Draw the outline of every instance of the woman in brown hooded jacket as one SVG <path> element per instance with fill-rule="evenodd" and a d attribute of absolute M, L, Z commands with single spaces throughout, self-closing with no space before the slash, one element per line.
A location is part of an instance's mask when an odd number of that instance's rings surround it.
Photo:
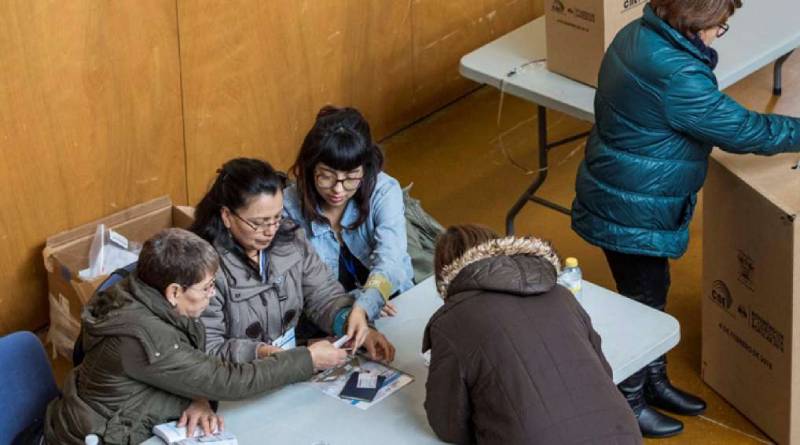
<path fill-rule="evenodd" d="M 432 316 L 425 332 L 423 350 L 432 350 L 425 407 L 430 425 L 443 441 L 458 443 L 524 444 L 640 444 L 642 440 L 635 418 L 624 399 L 613 384 L 611 370 L 600 349 L 600 338 L 592 327 L 590 318 L 567 289 L 556 284 L 560 264 L 557 255 L 548 243 L 535 238 L 501 238 L 490 229 L 474 225 L 452 226 L 441 236 L 436 247 L 435 264 L 437 287 L 446 304 Z"/>

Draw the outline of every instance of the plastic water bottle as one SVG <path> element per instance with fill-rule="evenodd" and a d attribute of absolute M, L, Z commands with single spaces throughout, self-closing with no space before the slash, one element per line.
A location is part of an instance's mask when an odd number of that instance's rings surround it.
<path fill-rule="evenodd" d="M 90 434 L 85 437 L 85 445 L 100 445 L 100 441 L 98 436 L 94 434 Z"/>
<path fill-rule="evenodd" d="M 578 301 L 582 301 L 582 273 L 577 259 L 573 257 L 570 257 L 565 260 L 565 267 L 562 271 L 561 275 L 559 276 L 558 283 L 569 289 L 575 296 Z"/>

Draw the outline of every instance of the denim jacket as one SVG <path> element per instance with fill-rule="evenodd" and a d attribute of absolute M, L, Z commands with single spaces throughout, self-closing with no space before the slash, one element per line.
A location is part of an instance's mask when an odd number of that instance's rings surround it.
<path fill-rule="evenodd" d="M 407 238 L 402 191 L 397 180 L 382 172 L 378 175 L 375 188 L 370 199 L 370 215 L 361 225 L 354 229 L 342 228 L 342 240 L 350 251 L 371 272 L 356 302 L 365 309 L 371 321 L 377 317 L 386 300 L 397 291 L 402 292 L 413 286 L 413 273 L 411 260 L 407 252 Z M 303 217 L 297 188 L 293 183 L 285 191 L 284 207 L 286 216 L 294 220 L 306 230 L 310 242 L 330 271 L 334 279 L 338 279 L 340 247 L 334 232 L 329 224 L 317 221 L 306 221 Z M 342 227 L 347 227 L 357 220 L 359 212 L 356 204 L 352 199 L 346 206 L 341 223 Z"/>

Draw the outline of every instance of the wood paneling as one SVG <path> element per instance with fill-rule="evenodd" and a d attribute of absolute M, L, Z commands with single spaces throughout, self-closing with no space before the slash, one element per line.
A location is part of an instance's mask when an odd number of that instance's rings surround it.
<path fill-rule="evenodd" d="M 301 140 L 312 123 L 316 110 L 326 103 L 356 104 L 381 128 L 408 117 L 398 118 L 399 107 L 387 108 L 383 105 L 399 102 L 411 93 L 411 73 L 407 70 L 410 54 L 409 3 L 403 2 L 326 0 L 319 1 L 265 2 L 254 0 L 242 0 L 215 4 L 186 1 L 179 1 L 180 30 L 184 93 L 189 197 L 194 204 L 202 197 L 215 170 L 226 160 L 241 155 L 261 157 L 284 169 L 290 165 Z"/>
<path fill-rule="evenodd" d="M 240 0 L 216 4 L 179 0 L 179 9 L 189 201 L 195 203 L 203 196 L 216 169 L 226 160 L 236 156 L 259 156 L 285 170 L 290 164 L 319 107 L 327 103 L 356 106 L 370 121 L 378 139 L 433 111 L 475 86 L 458 75 L 458 61 L 463 54 L 532 19 L 541 9 L 541 0 L 420 0 L 398 1 L 372 0 L 303 0 L 283 2 Z"/>
<path fill-rule="evenodd" d="M 475 83 L 460 76 L 457 66 L 462 56 L 522 25 L 542 14 L 542 0 L 485 0 L 461 1 L 415 0 L 413 11 L 414 40 L 413 44 L 414 70 L 413 115 L 418 116 L 430 113 L 474 88 Z"/>
<path fill-rule="evenodd" d="M 543 0 L 299 0 L 290 1 L 240 0 L 205 2 L 186 0 L 73 0 L 66 2 L 42 0 L 10 0 L 0 3 L 0 156 L 0 273 L 5 292 L 0 297 L 0 333 L 43 325 L 47 320 L 46 286 L 40 251 L 47 236 L 167 193 L 177 202 L 195 204 L 205 192 L 215 169 L 234 156 L 259 156 L 286 170 L 320 106 L 329 103 L 359 107 L 371 122 L 376 138 L 381 138 L 431 112 L 475 86 L 457 75 L 460 56 L 539 15 Z"/>
<path fill-rule="evenodd" d="M 0 116 L 0 282 L 4 283 L 0 300 L 0 332 L 41 326 L 47 322 L 46 285 L 41 253 L 45 237 L 166 193 L 181 203 L 186 197 L 176 13 L 176 2 L 157 0 L 118 2 L 94 0 L 47 1 L 41 0 L 0 1 Z"/>

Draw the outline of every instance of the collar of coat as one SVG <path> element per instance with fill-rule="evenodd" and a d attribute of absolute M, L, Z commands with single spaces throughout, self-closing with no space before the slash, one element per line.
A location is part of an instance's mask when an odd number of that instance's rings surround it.
<path fill-rule="evenodd" d="M 501 256 L 528 255 L 539 257 L 551 263 L 555 269 L 557 275 L 561 269 L 559 257 L 549 242 L 535 237 L 515 237 L 511 236 L 491 240 L 471 248 L 450 264 L 443 268 L 441 281 L 437 283 L 438 292 L 443 299 L 447 299 L 447 293 L 452 282 L 464 268 L 481 260 Z"/>
<path fill-rule="evenodd" d="M 249 263 L 240 248 L 238 253 L 231 250 L 221 241 L 215 241 L 213 245 L 221 258 L 220 270 L 225 273 L 231 287 L 250 286 L 263 287 L 272 285 L 277 278 L 282 276 L 304 258 L 303 246 L 297 242 L 297 238 L 305 238 L 301 228 L 292 220 L 284 220 L 281 224 L 282 236 L 274 238 L 272 243 L 265 251 L 268 256 L 269 268 L 269 275 L 266 284 L 262 281 L 257 267 Z"/>
<path fill-rule="evenodd" d="M 153 324 L 156 319 L 184 333 L 195 348 L 202 349 L 205 343 L 205 331 L 198 319 L 180 315 L 170 304 L 161 292 L 141 281 L 135 271 L 107 290 L 96 293 L 82 311 L 82 328 L 84 332 L 84 348 L 87 353 L 106 336 L 131 336 L 141 340 L 150 357 L 158 348 L 158 344 L 165 339 L 157 338 L 158 331 L 153 329 Z"/>
<path fill-rule="evenodd" d="M 685 36 L 675 29 L 668 23 L 658 16 L 649 4 L 646 4 L 644 10 L 642 21 L 645 25 L 656 32 L 675 47 L 689 53 L 709 66 L 712 61 L 708 54 L 704 53 L 697 47 Z"/>

